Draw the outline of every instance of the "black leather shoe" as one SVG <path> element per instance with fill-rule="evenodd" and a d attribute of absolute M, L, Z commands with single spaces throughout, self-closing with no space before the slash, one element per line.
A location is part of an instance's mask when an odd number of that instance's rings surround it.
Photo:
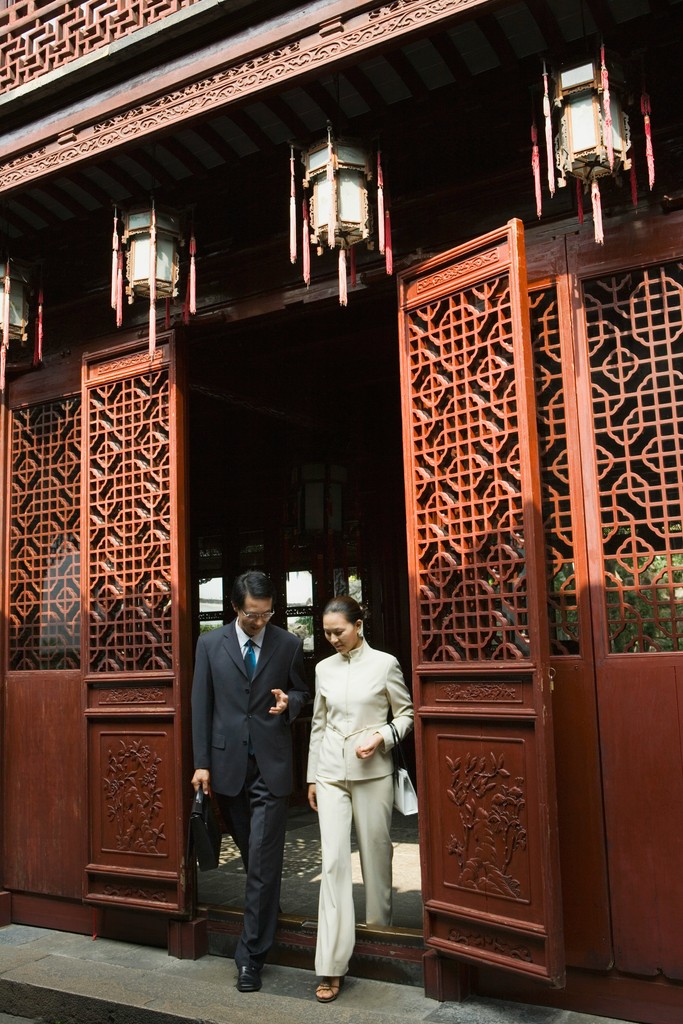
<path fill-rule="evenodd" d="M 253 992 L 258 991 L 262 988 L 262 983 L 259 971 L 257 967 L 250 965 L 239 967 L 238 972 L 237 989 L 241 992 Z"/>

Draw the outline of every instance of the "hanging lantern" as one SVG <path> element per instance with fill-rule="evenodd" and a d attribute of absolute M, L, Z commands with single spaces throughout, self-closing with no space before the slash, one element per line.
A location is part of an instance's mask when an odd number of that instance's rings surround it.
<path fill-rule="evenodd" d="M 31 291 L 30 271 L 27 266 L 5 257 L 4 261 L 0 262 L 1 327 L 2 335 L 0 345 L 0 391 L 4 391 L 7 355 L 11 341 L 18 341 L 22 344 L 26 343 L 29 314 L 29 299 Z"/>
<path fill-rule="evenodd" d="M 154 289 L 158 298 L 176 297 L 179 272 L 179 249 L 182 243 L 180 227 L 180 218 L 177 212 L 155 207 L 153 201 L 150 206 L 136 208 L 125 212 L 123 218 L 124 223 L 123 244 L 127 246 L 126 276 L 128 283 L 126 289 L 129 303 L 133 302 L 136 295 L 149 297 Z"/>
<path fill-rule="evenodd" d="M 555 140 L 556 165 L 559 171 L 558 185 L 564 187 L 567 183 L 567 176 L 571 175 L 582 183 L 584 192 L 590 193 L 593 205 L 596 242 L 603 242 L 599 179 L 608 175 L 619 177 L 621 171 L 629 170 L 631 161 L 627 154 L 630 147 L 629 121 L 622 105 L 624 81 L 621 69 L 614 63 L 608 73 L 603 46 L 599 62 L 593 60 L 564 66 L 556 76 L 555 106 L 560 108 L 560 128 Z"/>
<path fill-rule="evenodd" d="M 183 243 L 179 213 L 167 208 L 157 207 L 152 199 L 149 204 L 132 208 L 122 212 L 123 233 L 120 237 L 118 228 L 119 218 L 115 210 L 112 255 L 112 306 L 117 310 L 117 326 L 121 325 L 125 250 L 125 291 L 131 304 L 138 296 L 150 299 L 149 338 L 150 359 L 154 354 L 156 342 L 157 299 L 169 300 L 176 297 L 179 274 L 179 250 Z M 193 262 L 191 278 L 194 274 L 194 251 L 192 257 Z M 194 291 L 190 301 L 194 307 Z"/>
<path fill-rule="evenodd" d="M 363 240 L 370 246 L 371 223 L 368 193 L 368 183 L 372 177 L 369 154 L 358 140 L 334 139 L 330 125 L 328 127 L 328 138 L 320 141 L 303 153 L 302 158 L 305 169 L 303 184 L 310 192 L 308 207 L 308 239 L 316 248 L 320 256 L 326 248 L 339 250 L 339 283 L 340 305 L 347 305 L 347 251 Z"/>

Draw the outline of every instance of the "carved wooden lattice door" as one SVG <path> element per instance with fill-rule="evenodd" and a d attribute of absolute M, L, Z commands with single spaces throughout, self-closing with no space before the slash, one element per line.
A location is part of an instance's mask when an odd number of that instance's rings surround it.
<path fill-rule="evenodd" d="M 506 227 L 404 272 L 400 282 L 400 326 L 414 686 L 421 811 L 420 830 L 427 945 L 437 954 L 511 970 L 559 984 L 564 972 L 557 841 L 540 492 L 523 240 L 520 221 Z"/>
<path fill-rule="evenodd" d="M 172 340 L 164 339 L 151 366 L 145 343 L 84 356 L 82 396 L 84 466 L 82 492 L 83 642 L 90 796 L 90 843 L 85 898 L 102 905 L 121 905 L 172 912 L 183 910 L 185 899 L 183 823 L 180 795 L 188 784 L 181 776 L 181 612 L 178 589 L 182 552 L 177 458 L 182 449 L 182 428 Z"/>
<path fill-rule="evenodd" d="M 2 885 L 11 895 L 12 920 L 82 932 L 92 926 L 91 914 L 82 899 L 106 907 L 146 909 L 177 915 L 186 911 L 182 793 L 189 799 L 187 743 L 189 731 L 188 685 L 191 651 L 185 636 L 183 503 L 180 498 L 184 426 L 174 336 L 165 334 L 150 365 L 146 341 L 102 342 L 81 359 L 81 351 L 66 352 L 58 372 L 29 375 L 10 382 L 7 412 L 7 649 L 3 733 Z"/>

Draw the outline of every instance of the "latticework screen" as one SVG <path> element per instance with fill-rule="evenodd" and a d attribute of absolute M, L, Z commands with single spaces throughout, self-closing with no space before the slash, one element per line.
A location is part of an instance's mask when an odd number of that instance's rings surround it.
<path fill-rule="evenodd" d="M 673 262 L 586 281 L 583 290 L 586 313 L 603 551 L 603 569 L 610 652 L 680 651 L 683 647 L 683 433 L 683 263 Z"/>
<path fill-rule="evenodd" d="M 562 372 L 562 362 L 556 289 L 553 285 L 532 290 L 530 294 L 530 314 L 534 364 L 541 473 L 549 629 L 551 651 L 554 656 L 580 654 L 577 581 L 569 484 L 569 452 Z"/>
<path fill-rule="evenodd" d="M 74 669 L 80 667 L 81 613 L 80 551 L 80 477 L 81 471 L 80 396 L 16 410 L 13 415 L 11 465 L 9 582 L 9 666 L 11 670 Z"/>
<path fill-rule="evenodd" d="M 88 667 L 91 672 L 138 672 L 172 669 L 171 571 L 172 567 L 170 481 L 171 456 L 169 442 L 169 376 L 165 368 L 120 380 L 95 384 L 88 391 L 89 476 L 88 481 L 89 580 Z"/>
<path fill-rule="evenodd" d="M 415 529 L 418 569 L 417 593 L 422 643 L 421 659 L 426 662 L 450 662 L 456 660 L 521 660 L 529 655 L 527 592 L 520 469 L 520 444 L 512 333 L 510 283 L 505 273 L 418 307 L 407 314 L 413 437 L 415 452 Z"/>

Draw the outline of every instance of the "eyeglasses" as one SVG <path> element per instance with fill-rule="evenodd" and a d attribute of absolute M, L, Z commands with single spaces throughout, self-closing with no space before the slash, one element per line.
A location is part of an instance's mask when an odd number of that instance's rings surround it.
<path fill-rule="evenodd" d="M 246 618 L 253 621 L 261 619 L 268 620 L 275 614 L 274 610 L 263 612 L 255 612 L 251 611 L 249 612 L 240 610 L 241 615 Z"/>

